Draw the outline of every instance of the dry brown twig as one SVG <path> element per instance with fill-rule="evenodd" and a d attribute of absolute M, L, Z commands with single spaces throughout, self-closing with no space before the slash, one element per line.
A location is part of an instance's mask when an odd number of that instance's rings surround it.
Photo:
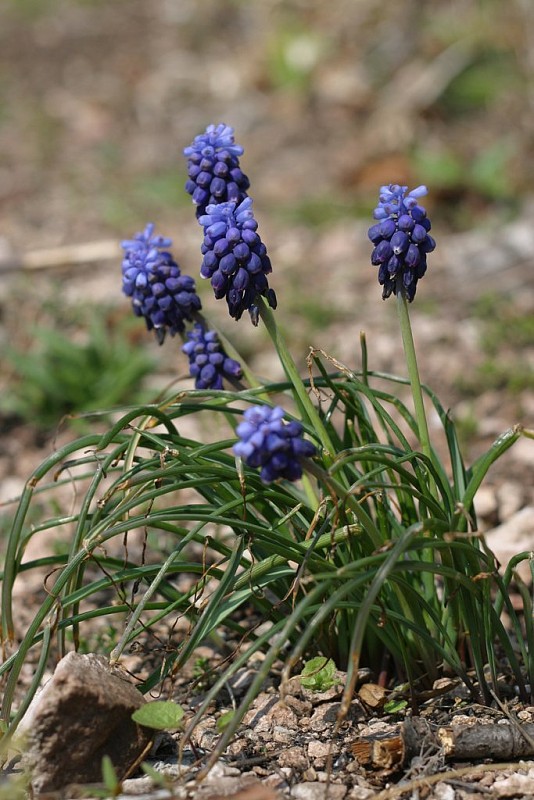
<path fill-rule="evenodd" d="M 20 256 L 8 254 L 0 258 L 0 273 L 19 270 L 29 270 L 65 267 L 81 264 L 112 260 L 119 258 L 122 252 L 119 243 L 114 240 L 102 240 L 100 241 L 61 246 L 31 251 Z"/>
<path fill-rule="evenodd" d="M 430 745 L 447 760 L 475 760 L 482 759 L 503 760 L 534 756 L 534 724 L 521 724 L 514 720 L 509 724 L 474 720 L 471 724 L 455 724 L 434 729 L 428 722 L 420 718 L 406 720 L 397 731 L 386 736 L 362 738 L 355 742 L 352 747 L 354 753 L 360 764 L 377 769 L 393 769 L 406 764 L 424 748 Z"/>
<path fill-rule="evenodd" d="M 516 762 L 497 764 L 481 764 L 474 766 L 468 766 L 428 776 L 419 777 L 401 785 L 397 785 L 384 790 L 375 795 L 374 800 L 393 800 L 400 797 L 406 793 L 410 793 L 420 788 L 425 788 L 437 783 L 454 781 L 467 776 L 477 777 L 488 772 L 502 772 L 521 769 L 526 770 L 534 768 L 534 762 Z"/>

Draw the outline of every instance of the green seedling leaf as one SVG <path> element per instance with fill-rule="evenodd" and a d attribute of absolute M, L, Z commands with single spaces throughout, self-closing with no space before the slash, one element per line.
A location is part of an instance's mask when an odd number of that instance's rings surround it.
<path fill-rule="evenodd" d="M 218 719 L 216 725 L 218 732 L 222 733 L 232 720 L 236 713 L 232 710 L 223 713 Z"/>
<path fill-rule="evenodd" d="M 158 730 L 175 730 L 181 727 L 184 714 L 184 710 L 182 706 L 170 701 L 153 701 L 145 704 L 135 711 L 132 715 L 132 719 L 140 725 Z"/>
<path fill-rule="evenodd" d="M 111 759 L 108 755 L 104 755 L 102 759 L 102 775 L 104 784 L 108 793 L 115 797 L 120 792 L 121 786 Z"/>
<path fill-rule="evenodd" d="M 167 782 L 167 777 L 163 774 L 154 768 L 146 762 L 142 762 L 140 766 L 142 771 L 149 777 L 150 777 L 155 784 L 159 786 L 165 786 Z"/>
<path fill-rule="evenodd" d="M 336 670 L 335 662 L 331 659 L 327 659 L 323 656 L 319 656 L 311 659 L 305 663 L 301 675 L 301 685 L 305 688 L 318 692 L 325 691 L 335 685 L 334 675 Z"/>
<path fill-rule="evenodd" d="M 406 708 L 408 704 L 406 700 L 402 699 L 393 699 L 385 703 L 384 708 L 384 712 L 387 714 L 395 714 L 401 711 Z"/>

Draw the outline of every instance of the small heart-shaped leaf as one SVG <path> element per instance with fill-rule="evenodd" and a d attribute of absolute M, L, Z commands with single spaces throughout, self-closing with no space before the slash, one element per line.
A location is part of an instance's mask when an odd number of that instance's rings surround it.
<path fill-rule="evenodd" d="M 158 730 L 174 730 L 181 727 L 184 711 L 183 707 L 171 701 L 153 701 L 145 704 L 136 710 L 132 715 L 132 719 L 140 725 Z"/>

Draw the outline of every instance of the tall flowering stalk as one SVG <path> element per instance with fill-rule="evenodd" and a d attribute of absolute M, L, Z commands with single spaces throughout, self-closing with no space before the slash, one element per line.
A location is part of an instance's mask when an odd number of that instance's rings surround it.
<path fill-rule="evenodd" d="M 203 257 L 200 273 L 203 278 L 209 278 L 217 300 L 225 297 L 230 316 L 237 320 L 248 310 L 253 325 L 257 326 L 260 318 L 264 321 L 293 390 L 296 401 L 305 419 L 311 424 L 327 453 L 333 458 L 334 446 L 312 401 L 271 311 L 277 307 L 277 298 L 266 277 L 273 271 L 267 251 L 257 231 L 258 225 L 252 209 L 252 200 L 247 193 L 250 183 L 241 170 L 238 157 L 244 153 L 243 148 L 235 143 L 233 129 L 223 124 L 208 126 L 205 133 L 198 135 L 190 146 L 183 149 L 188 163 L 188 179 L 185 189 L 191 194 L 196 207 L 197 218 L 204 230 L 204 238 L 201 250 Z"/>
<path fill-rule="evenodd" d="M 380 188 L 379 202 L 372 215 L 378 221 L 369 228 L 368 236 L 375 246 L 371 258 L 372 264 L 379 267 L 378 279 L 383 288 L 383 298 L 387 299 L 392 293 L 396 295 L 400 326 L 418 426 L 421 445 L 424 454 L 430 459 L 432 455 L 427 421 L 412 331 L 407 304 L 414 299 L 418 281 L 425 274 L 427 267 L 427 254 L 435 249 L 435 241 L 429 233 L 431 225 L 424 208 L 417 201 L 429 191 L 423 185 L 407 193 L 408 187 L 394 184 Z"/>

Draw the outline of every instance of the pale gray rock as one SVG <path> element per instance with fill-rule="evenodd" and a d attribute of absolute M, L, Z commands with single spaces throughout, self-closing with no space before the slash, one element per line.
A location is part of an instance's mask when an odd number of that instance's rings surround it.
<path fill-rule="evenodd" d="M 230 800 L 279 800 L 279 795 L 268 787 L 262 787 L 262 783 L 253 775 L 247 774 L 235 777 L 223 775 L 215 779 L 209 776 L 196 787 L 194 793 L 194 800 L 222 800 L 226 798 Z"/>
<path fill-rule="evenodd" d="M 498 513 L 499 507 L 495 488 L 488 486 L 481 486 L 476 494 L 474 503 L 477 517 L 477 521 L 481 524 L 482 522 L 486 523 L 486 529 L 489 524 L 495 524 L 498 519 Z"/>
<path fill-rule="evenodd" d="M 336 723 L 340 709 L 340 703 L 325 703 L 325 704 L 316 708 L 310 720 L 310 730 L 317 732 L 322 732 L 330 726 Z"/>
<path fill-rule="evenodd" d="M 102 756 L 107 755 L 111 758 L 119 779 L 126 776 L 130 768 L 150 744 L 153 732 L 136 724 L 131 718 L 132 713 L 145 702 L 143 695 L 116 670 L 111 670 L 106 658 L 92 654 L 83 655 L 71 652 L 59 662 L 52 678 L 36 697 L 28 712 L 24 727 L 28 737 L 27 759 L 32 775 L 32 786 L 35 795 L 58 790 L 71 784 L 95 783 L 102 780 Z"/>
<path fill-rule="evenodd" d="M 333 758 L 338 752 L 338 748 L 334 742 L 328 741 L 313 740 L 308 743 L 307 750 L 308 756 L 316 769 L 324 768 L 329 758 Z"/>
<path fill-rule="evenodd" d="M 504 481 L 497 489 L 496 494 L 499 510 L 499 517 L 501 522 L 505 522 L 520 510 L 524 504 L 524 490 L 523 486 L 513 481 Z M 531 456 L 534 456 L 534 446 L 531 450 Z"/>
<path fill-rule="evenodd" d="M 510 798 L 515 797 L 530 798 L 534 796 L 534 769 L 529 769 L 527 774 L 515 773 L 506 777 L 497 778 L 492 787 L 492 795 L 497 798 Z"/>
<path fill-rule="evenodd" d="M 278 764 L 282 767 L 288 767 L 301 771 L 306 769 L 310 766 L 309 761 L 302 747 L 298 746 L 293 747 L 289 747 L 281 752 L 278 758 Z"/>
<path fill-rule="evenodd" d="M 329 784 L 317 782 L 303 782 L 292 787 L 290 796 L 296 800 L 342 800 L 347 793 L 348 787 L 338 784 Z"/>
<path fill-rule="evenodd" d="M 262 692 L 256 699 L 251 708 L 244 717 L 243 723 L 253 728 L 256 734 L 266 733 L 271 734 L 275 726 L 279 726 L 286 729 L 293 730 L 298 729 L 298 719 L 295 711 L 286 704 L 280 701 L 273 695 Z"/>
<path fill-rule="evenodd" d="M 519 510 L 504 523 L 486 532 L 485 537 L 486 543 L 499 560 L 503 571 L 511 558 L 519 553 L 534 551 L 534 505 L 529 505 Z M 528 585 L 531 580 L 529 563 L 526 559 L 517 566 L 517 572 Z"/>
<path fill-rule="evenodd" d="M 374 789 L 366 788 L 362 786 L 356 786 L 349 790 L 349 793 L 346 795 L 345 800 L 371 800 L 376 796 L 376 792 Z"/>
<path fill-rule="evenodd" d="M 156 789 L 150 779 L 146 780 L 142 778 L 126 780 L 123 785 L 124 792 L 118 795 L 116 800 L 131 800 L 133 796 L 137 800 L 180 800 L 180 798 L 186 798 L 187 794 L 185 789 L 178 789 L 172 792 L 168 789 Z"/>
<path fill-rule="evenodd" d="M 435 800 L 455 800 L 456 796 L 456 793 L 454 788 L 448 784 L 444 783 L 439 783 L 434 787 L 434 792 Z"/>

